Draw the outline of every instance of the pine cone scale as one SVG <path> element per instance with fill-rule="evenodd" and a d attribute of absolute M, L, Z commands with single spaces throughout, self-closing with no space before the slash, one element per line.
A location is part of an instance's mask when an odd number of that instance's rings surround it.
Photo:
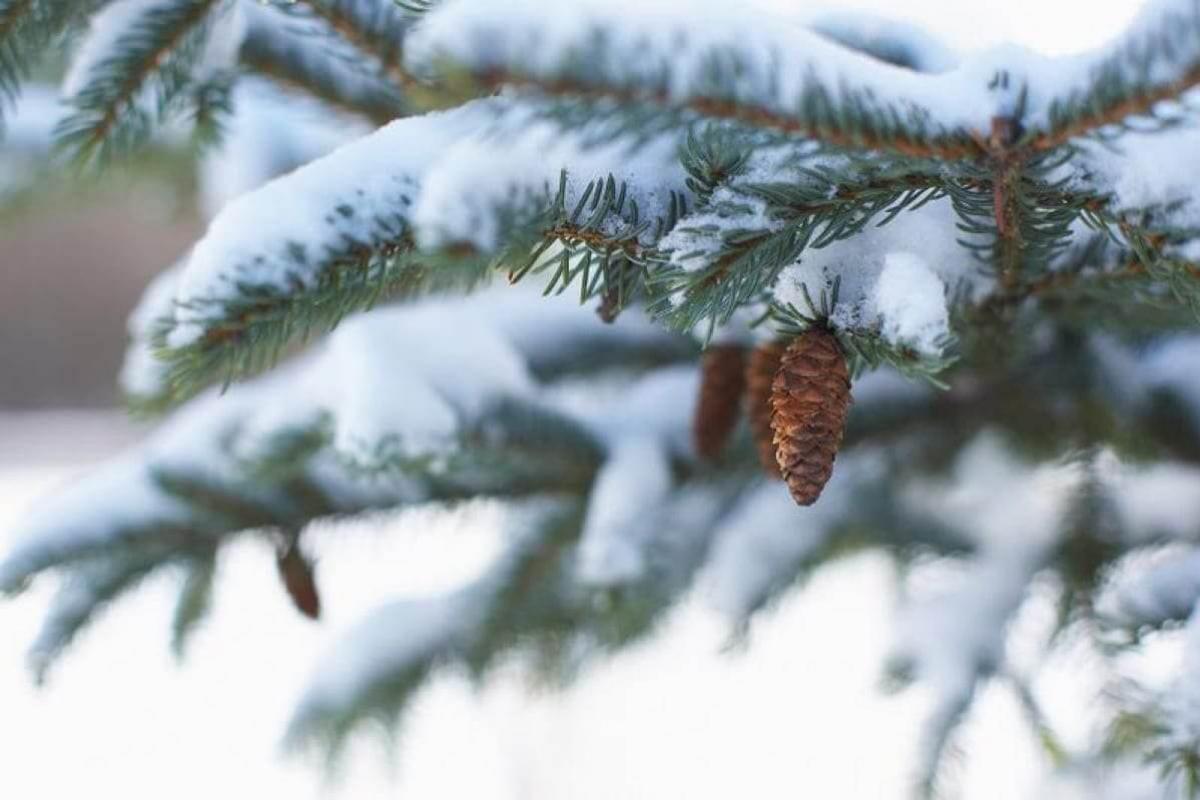
<path fill-rule="evenodd" d="M 851 398 L 847 364 L 835 337 L 825 330 L 812 329 L 795 338 L 783 353 L 772 386 L 770 405 L 770 423 L 773 433 L 774 453 L 779 470 L 796 502 L 801 505 L 812 505 L 832 475 L 834 462 L 841 443 Z"/>

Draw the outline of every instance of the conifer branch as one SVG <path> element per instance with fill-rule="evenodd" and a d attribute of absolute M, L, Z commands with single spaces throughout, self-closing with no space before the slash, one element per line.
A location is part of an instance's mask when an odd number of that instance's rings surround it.
<path fill-rule="evenodd" d="M 751 129 L 767 131 L 787 137 L 812 139 L 833 147 L 854 151 L 892 153 L 903 157 L 950 161 L 972 160 L 981 156 L 976 143 L 966 131 L 931 134 L 913 132 L 893 123 L 886 112 L 877 119 L 861 118 L 856 125 L 843 124 L 843 112 L 821 88 L 813 88 L 799 105 L 811 109 L 808 114 L 786 114 L 755 103 L 712 96 L 694 96 L 682 101 L 674 100 L 664 92 L 647 92 L 615 86 L 595 85 L 567 79 L 550 80 L 512 70 L 491 69 L 472 76 L 480 92 L 494 92 L 506 87 L 529 91 L 541 97 L 581 102 L 592 106 L 610 104 L 625 108 L 652 107 L 670 117 L 672 123 L 686 121 L 690 117 L 706 120 L 735 122 Z"/>
<path fill-rule="evenodd" d="M 300 5 L 313 17 L 322 21 L 334 32 L 361 52 L 377 60 L 380 70 L 400 88 L 411 89 L 420 84 L 403 66 L 402 42 L 407 23 L 401 15 L 397 14 L 385 4 L 365 2 L 361 0 L 297 0 L 280 8 L 292 14 Z"/>
<path fill-rule="evenodd" d="M 57 133 L 60 143 L 71 151 L 78 164 L 94 164 L 115 153 L 127 150 L 147 137 L 154 122 L 165 114 L 191 80 L 190 69 L 201 54 L 212 14 L 222 0 L 181 0 L 177 3 L 151 7 L 139 16 L 116 42 L 112 54 L 89 66 L 86 82 L 70 100 L 76 111 L 60 123 Z M 153 100 L 140 96 L 154 83 L 158 86 Z M 152 101 L 153 108 L 140 107 Z"/>
<path fill-rule="evenodd" d="M 56 40 L 72 22 L 92 10 L 93 3 L 82 0 L 78 2 L 50 2 L 46 0 L 0 0 L 0 125 L 3 121 L 5 106 L 18 95 L 20 85 L 32 66 L 44 56 L 50 44 Z"/>
<path fill-rule="evenodd" d="M 159 401 L 167 408 L 214 384 L 227 384 L 271 368 L 295 343 L 333 329 L 346 316 L 387 301 L 453 287 L 469 286 L 483 277 L 488 261 L 432 258 L 417 256 L 407 235 L 403 234 L 395 240 L 376 243 L 374 247 L 359 245 L 329 256 L 310 287 L 287 291 L 267 287 L 249 288 L 239 297 L 225 301 L 194 301 L 187 307 L 200 315 L 196 323 L 204 330 L 199 340 L 177 348 L 168 341 L 175 324 L 168 319 L 155 336 L 158 355 L 169 365 L 168 391 Z"/>
<path fill-rule="evenodd" d="M 1076 101 L 1060 112 L 1061 119 L 1047 131 L 1035 133 L 1028 141 L 1026 146 L 1035 151 L 1048 151 L 1062 146 L 1074 139 L 1089 135 L 1114 126 L 1120 126 L 1133 118 L 1151 116 L 1159 103 L 1176 100 L 1200 86 L 1200 63 L 1178 78 L 1162 85 L 1147 87 L 1134 87 L 1118 93 L 1104 103 L 1089 103 L 1085 98 Z M 1080 113 L 1072 114 L 1072 105 L 1080 108 Z"/>
<path fill-rule="evenodd" d="M 291 37 L 288 32 L 251 22 L 239 54 L 240 61 L 246 67 L 289 91 L 311 96 L 333 107 L 368 119 L 379 126 L 408 112 L 408 107 L 400 93 L 389 83 L 359 68 L 348 66 L 337 56 L 313 49 L 302 37 Z"/>

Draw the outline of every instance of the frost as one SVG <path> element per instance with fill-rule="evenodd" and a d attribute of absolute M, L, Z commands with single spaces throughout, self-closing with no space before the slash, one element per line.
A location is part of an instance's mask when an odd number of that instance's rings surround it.
<path fill-rule="evenodd" d="M 910 253 L 888 253 L 884 259 L 884 267 L 872 291 L 872 306 L 879 319 L 883 336 L 894 345 L 911 347 L 923 355 L 935 355 L 940 353 L 944 339 L 950 334 L 945 286 L 935 273 L 928 268 L 920 257 Z"/>

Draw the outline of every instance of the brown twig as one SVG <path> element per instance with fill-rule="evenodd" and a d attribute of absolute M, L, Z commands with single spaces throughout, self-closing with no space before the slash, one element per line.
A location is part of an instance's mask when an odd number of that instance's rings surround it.
<path fill-rule="evenodd" d="M 1177 98 L 1186 92 L 1200 86 L 1200 64 L 1176 80 L 1153 89 L 1147 92 L 1129 97 L 1111 106 L 1099 109 L 1083 115 L 1057 128 L 1039 134 L 1027 142 L 1027 146 L 1035 152 L 1046 151 L 1064 144 L 1071 139 L 1085 135 L 1097 129 L 1117 124 L 1129 118 L 1148 114 L 1157 103 Z"/>
<path fill-rule="evenodd" d="M 476 80 L 490 91 L 505 86 L 533 89 L 547 96 L 567 96 L 589 100 L 609 100 L 620 103 L 647 103 L 664 107 L 677 106 L 709 118 L 734 120 L 751 126 L 781 133 L 808 137 L 839 147 L 849 149 L 892 152 L 909 157 L 953 161 L 977 158 L 981 154 L 972 137 L 966 131 L 920 141 L 888 137 L 872 132 L 842 130 L 815 122 L 808 121 L 760 106 L 743 104 L 730 100 L 708 97 L 697 97 L 675 102 L 665 91 L 641 92 L 624 88 L 590 86 L 566 79 L 546 80 L 527 75 L 494 69 L 475 75 Z"/>

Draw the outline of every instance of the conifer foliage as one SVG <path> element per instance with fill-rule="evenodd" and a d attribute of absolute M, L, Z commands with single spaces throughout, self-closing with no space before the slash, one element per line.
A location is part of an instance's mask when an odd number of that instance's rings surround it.
<path fill-rule="evenodd" d="M 436 670 L 456 666 L 481 679 L 510 656 L 562 677 L 649 634 L 679 600 L 701 586 L 739 629 L 833 555 L 870 547 L 905 567 L 889 686 L 923 681 L 933 702 L 916 771 L 921 791 L 935 791 L 957 730 L 983 685 L 1011 687 L 1055 761 L 1080 771 L 1103 758 L 1156 761 L 1167 792 L 1200 786 L 1200 670 L 1186 668 L 1170 683 L 1111 693 L 1092 710 L 1110 735 L 1100 750 L 1071 752 L 1054 738 L 1035 683 L 1010 664 L 1006 633 L 1036 584 L 1059 599 L 1047 650 L 1085 639 L 1114 664 L 1149 631 L 1179 626 L 1191 661 L 1200 632 L 1200 506 L 1200 336 L 1200 135 L 1200 1 L 1152 0 L 1125 34 L 1091 53 L 1060 61 L 1006 47 L 962 60 L 921 33 L 852 15 L 783 17 L 717 0 L 521 0 L 288 0 L 0 0 L 0 121 L 21 123 L 23 86 L 48 52 L 70 54 L 54 157 L 93 171 L 190 136 L 202 156 L 215 214 L 202 238 L 151 285 L 133 315 L 122 385 L 136 413 L 164 417 L 152 437 L 34 511 L 0 565 L 0 589 L 16 593 L 35 580 L 61 579 L 30 657 L 39 678 L 100 609 L 160 569 L 183 574 L 173 640 L 180 653 L 220 585 L 218 552 L 237 536 L 269 536 L 278 544 L 280 578 L 302 614 L 318 616 L 314 520 L 477 501 L 506 509 L 502 552 L 482 576 L 447 595 L 390 602 L 350 632 L 298 702 L 287 741 L 335 751 L 364 720 L 396 720 Z M 321 121 L 319 137 L 280 120 L 303 104 Z M 955 580 L 921 579 L 945 566 Z"/>

